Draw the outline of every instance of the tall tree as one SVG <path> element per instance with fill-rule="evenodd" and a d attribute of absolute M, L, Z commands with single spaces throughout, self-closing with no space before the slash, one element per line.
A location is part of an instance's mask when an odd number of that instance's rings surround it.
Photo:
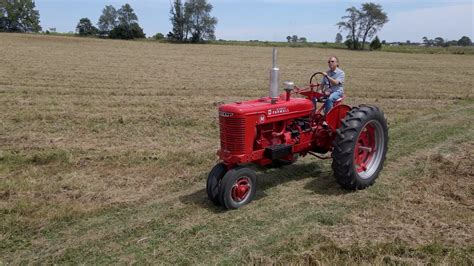
<path fill-rule="evenodd" d="M 185 11 L 184 6 L 181 0 L 174 0 L 171 6 L 170 13 L 171 16 L 170 19 L 172 26 L 172 31 L 168 34 L 168 38 L 177 41 L 183 41 L 185 38 Z"/>
<path fill-rule="evenodd" d="M 76 27 L 76 31 L 77 31 L 79 35 L 84 36 L 89 36 L 94 35 L 98 33 L 98 29 L 92 24 L 89 18 L 81 18 L 79 22 Z"/>
<path fill-rule="evenodd" d="M 347 37 L 350 45 L 350 48 L 354 50 L 359 48 L 358 47 L 359 40 L 360 34 L 360 30 L 359 32 L 361 18 L 362 14 L 356 7 L 352 7 L 347 9 L 346 10 L 347 15 L 343 16 L 342 18 L 343 20 L 336 24 L 339 28 L 339 29 L 343 29 L 348 31 L 349 33 Z"/>
<path fill-rule="evenodd" d="M 37 32 L 41 31 L 39 11 L 35 9 L 35 2 L 32 0 L 0 0 L 0 31 L 13 32 Z"/>
<path fill-rule="evenodd" d="M 362 6 L 360 21 L 361 32 L 362 36 L 362 50 L 364 49 L 366 38 L 372 38 L 383 26 L 385 24 L 389 21 L 387 14 L 383 10 L 381 4 L 369 3 L 363 3 Z"/>
<path fill-rule="evenodd" d="M 422 38 L 422 40 L 426 47 L 427 46 L 432 46 L 434 41 L 425 36 Z"/>
<path fill-rule="evenodd" d="M 0 0 L 0 32 L 5 31 L 5 30 L 7 26 L 7 15 L 6 6 L 3 2 L 3 0 Z"/>
<path fill-rule="evenodd" d="M 113 30 L 118 24 L 118 13 L 116 9 L 111 5 L 106 5 L 103 10 L 98 22 L 98 27 L 102 35 L 103 34 L 109 34 L 111 30 Z"/>
<path fill-rule="evenodd" d="M 134 11 L 132 7 L 127 3 L 128 4 L 123 5 L 118 11 L 118 18 L 119 24 L 127 26 L 129 26 L 134 23 L 138 23 L 138 18 Z"/>
<path fill-rule="evenodd" d="M 287 36 L 286 38 L 289 44 L 291 42 L 292 38 L 291 36 Z"/>
<path fill-rule="evenodd" d="M 381 48 L 382 46 L 382 45 L 377 35 L 372 42 L 370 44 L 370 49 L 373 50 L 377 50 Z"/>
<path fill-rule="evenodd" d="M 335 42 L 339 44 L 342 43 L 343 39 L 343 35 L 342 37 L 341 33 L 337 33 L 336 35 Z"/>
<path fill-rule="evenodd" d="M 211 12 L 213 8 L 213 6 L 205 0 L 189 0 L 185 5 L 185 12 L 188 17 L 189 15 L 189 28 L 188 30 L 191 34 L 191 41 L 197 43 L 206 40 L 215 40 L 215 27 L 217 23 L 217 18 L 211 16 Z"/>
<path fill-rule="evenodd" d="M 441 37 L 436 37 L 434 40 L 434 44 L 437 46 L 443 46 L 445 42 L 443 38 Z"/>
<path fill-rule="evenodd" d="M 297 35 L 293 35 L 292 38 L 291 37 L 293 43 L 297 43 L 298 41 L 298 36 Z"/>
<path fill-rule="evenodd" d="M 125 4 L 117 11 L 119 24 L 110 32 L 109 37 L 115 39 L 125 39 L 146 38 L 142 28 L 138 25 L 138 18 L 133 9 L 129 4 Z"/>
<path fill-rule="evenodd" d="M 468 46 L 472 45 L 472 42 L 470 38 L 466 36 L 463 36 L 462 38 L 457 41 L 457 44 L 461 46 Z"/>

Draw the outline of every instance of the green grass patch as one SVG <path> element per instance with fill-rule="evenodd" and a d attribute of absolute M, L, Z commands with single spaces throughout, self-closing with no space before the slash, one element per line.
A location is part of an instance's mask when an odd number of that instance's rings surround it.
<path fill-rule="evenodd" d="M 0 169 L 4 168 L 15 167 L 19 167 L 29 165 L 46 165 L 55 163 L 56 164 L 70 164 L 72 158 L 71 154 L 68 150 L 57 148 L 47 148 L 38 150 L 30 151 L 8 151 L 0 152 Z"/>

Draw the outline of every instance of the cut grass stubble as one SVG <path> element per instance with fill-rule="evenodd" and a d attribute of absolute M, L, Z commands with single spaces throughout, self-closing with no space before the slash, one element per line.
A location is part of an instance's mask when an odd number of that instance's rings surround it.
<path fill-rule="evenodd" d="M 215 263 L 318 263 L 472 263 L 472 183 L 472 147 L 474 132 L 470 125 L 473 114 L 472 58 L 456 55 L 431 55 L 384 53 L 359 53 L 342 50 L 280 48 L 279 63 L 283 80 L 290 79 L 301 85 L 317 70 L 325 70 L 327 57 L 336 53 L 347 76 L 346 91 L 348 104 L 374 103 L 384 110 L 390 125 L 390 145 L 386 166 L 376 185 L 366 190 L 352 193 L 341 190 L 334 181 L 328 162 L 305 158 L 294 165 L 279 169 L 259 170 L 257 200 L 239 211 L 225 212 L 208 201 L 203 187 L 207 173 L 216 162 L 215 152 L 219 144 L 216 108 L 220 103 L 261 97 L 267 93 L 268 70 L 271 63 L 271 48 L 207 45 L 199 46 L 8 34 L 0 34 L 0 66 L 0 203 L 2 218 L 0 226 L 0 262 L 101 263 L 110 262 Z M 446 71 L 457 67 L 464 69 L 445 76 Z M 422 85 L 417 77 L 424 77 Z"/>

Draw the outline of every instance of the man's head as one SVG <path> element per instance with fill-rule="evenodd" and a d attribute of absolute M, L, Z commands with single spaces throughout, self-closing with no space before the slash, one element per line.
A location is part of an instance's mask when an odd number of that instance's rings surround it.
<path fill-rule="evenodd" d="M 338 66 L 339 68 L 338 59 L 336 56 L 331 56 L 328 60 L 328 65 L 329 67 L 333 72 Z"/>

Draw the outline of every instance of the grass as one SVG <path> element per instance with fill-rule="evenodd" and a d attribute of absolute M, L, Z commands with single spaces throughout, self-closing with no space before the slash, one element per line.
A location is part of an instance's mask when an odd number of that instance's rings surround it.
<path fill-rule="evenodd" d="M 256 200 L 242 209 L 228 212 L 213 206 L 207 198 L 204 187 L 207 174 L 217 160 L 215 153 L 219 140 L 216 108 L 219 103 L 257 98 L 267 93 L 268 71 L 271 64 L 271 50 L 267 47 L 211 45 L 177 45 L 154 42 L 132 42 L 55 36 L 0 34 L 0 57 L 0 256 L 0 263 L 96 264 L 100 263 L 229 264 L 307 263 L 312 264 L 473 264 L 472 158 L 474 147 L 473 129 L 470 125 L 474 109 L 472 59 L 468 56 L 444 54 L 363 53 L 341 50 L 279 47 L 279 63 L 283 80 L 289 79 L 303 85 L 314 71 L 325 70 L 327 57 L 336 53 L 347 76 L 346 92 L 348 104 L 374 103 L 381 107 L 389 119 L 390 141 L 388 157 L 384 170 L 374 186 L 352 194 L 339 188 L 333 178 L 329 162 L 306 157 L 293 165 L 277 169 L 258 169 L 258 188 Z"/>

